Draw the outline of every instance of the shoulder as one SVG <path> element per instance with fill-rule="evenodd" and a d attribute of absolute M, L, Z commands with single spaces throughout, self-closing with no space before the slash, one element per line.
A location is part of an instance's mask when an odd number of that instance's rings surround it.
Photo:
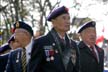
<path fill-rule="evenodd" d="M 83 41 L 78 41 L 80 42 L 77 42 L 78 47 L 81 48 L 87 48 L 85 47 L 89 48 L 88 47 Z"/>
<path fill-rule="evenodd" d="M 104 52 L 104 50 L 103 49 L 96 45 L 95 45 L 98 51 L 100 52 Z"/>
<path fill-rule="evenodd" d="M 71 44 L 75 46 L 77 46 L 78 45 L 77 41 L 71 39 Z"/>
<path fill-rule="evenodd" d="M 53 41 L 53 39 L 50 33 L 46 34 L 48 35 L 44 35 L 36 39 L 35 39 L 34 43 L 38 44 L 37 43 L 40 45 L 41 44 L 46 44 Z"/>
<path fill-rule="evenodd" d="M 10 53 L 8 53 L 0 55 L 0 60 L 3 59 L 4 59 L 4 60 L 8 58 L 9 54 Z"/>
<path fill-rule="evenodd" d="M 12 50 L 10 51 L 9 55 L 13 55 L 17 54 L 17 53 L 22 51 L 22 49 L 20 48 L 16 48 L 18 49 Z"/>

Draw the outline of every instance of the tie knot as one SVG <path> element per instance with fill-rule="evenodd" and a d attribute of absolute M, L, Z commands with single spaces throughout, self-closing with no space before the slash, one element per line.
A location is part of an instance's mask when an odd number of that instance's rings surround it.
<path fill-rule="evenodd" d="M 93 47 L 95 46 L 90 46 L 91 49 L 95 48 Z"/>
<path fill-rule="evenodd" d="M 64 45 L 65 43 L 65 39 L 62 38 L 61 40 Z"/>
<path fill-rule="evenodd" d="M 26 48 L 23 47 L 22 50 L 24 53 L 26 50 Z"/>

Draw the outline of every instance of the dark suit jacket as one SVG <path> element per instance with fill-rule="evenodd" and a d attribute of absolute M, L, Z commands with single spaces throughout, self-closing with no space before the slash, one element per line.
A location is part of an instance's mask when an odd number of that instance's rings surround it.
<path fill-rule="evenodd" d="M 6 72 L 22 72 L 21 59 L 21 55 L 22 49 L 17 49 L 15 50 L 11 52 L 10 52 L 7 65 L 6 68 Z"/>
<path fill-rule="evenodd" d="M 10 54 L 2 54 L 4 55 L 0 55 L 0 72 L 4 72 L 5 69 L 7 64 L 8 59 L 8 55 Z"/>
<path fill-rule="evenodd" d="M 29 65 L 29 72 L 66 72 L 66 70 L 62 61 L 62 59 L 60 53 L 58 49 L 58 45 L 57 47 L 55 40 L 52 35 L 50 31 L 46 36 L 43 36 L 36 40 L 35 44 L 35 48 L 33 48 L 31 54 L 32 52 L 31 57 L 31 59 Z M 71 42 L 73 47 L 77 47 L 74 45 L 76 45 L 74 41 Z M 74 67 L 70 67 L 71 69 Z M 52 55 L 53 58 L 51 58 Z M 53 52 L 50 52 L 51 51 Z"/>
<path fill-rule="evenodd" d="M 104 53 L 103 49 L 102 49 L 95 45 L 97 52 L 98 50 L 99 61 L 99 63 L 93 55 L 91 51 L 88 47 L 89 46 L 87 46 L 81 41 L 78 46 L 80 50 L 80 62 L 81 72 L 103 72 L 104 65 L 103 67 L 104 61 Z"/>
<path fill-rule="evenodd" d="M 4 54 L 9 51 L 11 50 L 11 48 L 7 42 L 6 44 L 1 47 L 0 48 L 0 55 L 3 54 Z"/>

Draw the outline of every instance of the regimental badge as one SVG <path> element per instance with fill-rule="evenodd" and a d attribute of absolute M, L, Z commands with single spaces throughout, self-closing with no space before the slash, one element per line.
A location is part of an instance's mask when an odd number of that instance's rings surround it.
<path fill-rule="evenodd" d="M 44 46 L 44 49 L 46 57 L 46 61 L 53 61 L 54 60 L 54 56 L 55 50 L 54 52 L 53 46 Z"/>
<path fill-rule="evenodd" d="M 18 27 L 20 26 L 18 20 L 16 23 L 16 28 L 20 28 Z"/>

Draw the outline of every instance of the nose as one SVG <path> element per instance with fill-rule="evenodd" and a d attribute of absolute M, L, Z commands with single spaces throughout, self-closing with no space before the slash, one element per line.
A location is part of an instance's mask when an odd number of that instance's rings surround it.
<path fill-rule="evenodd" d="M 66 20 L 66 23 L 70 25 L 70 20 Z"/>

